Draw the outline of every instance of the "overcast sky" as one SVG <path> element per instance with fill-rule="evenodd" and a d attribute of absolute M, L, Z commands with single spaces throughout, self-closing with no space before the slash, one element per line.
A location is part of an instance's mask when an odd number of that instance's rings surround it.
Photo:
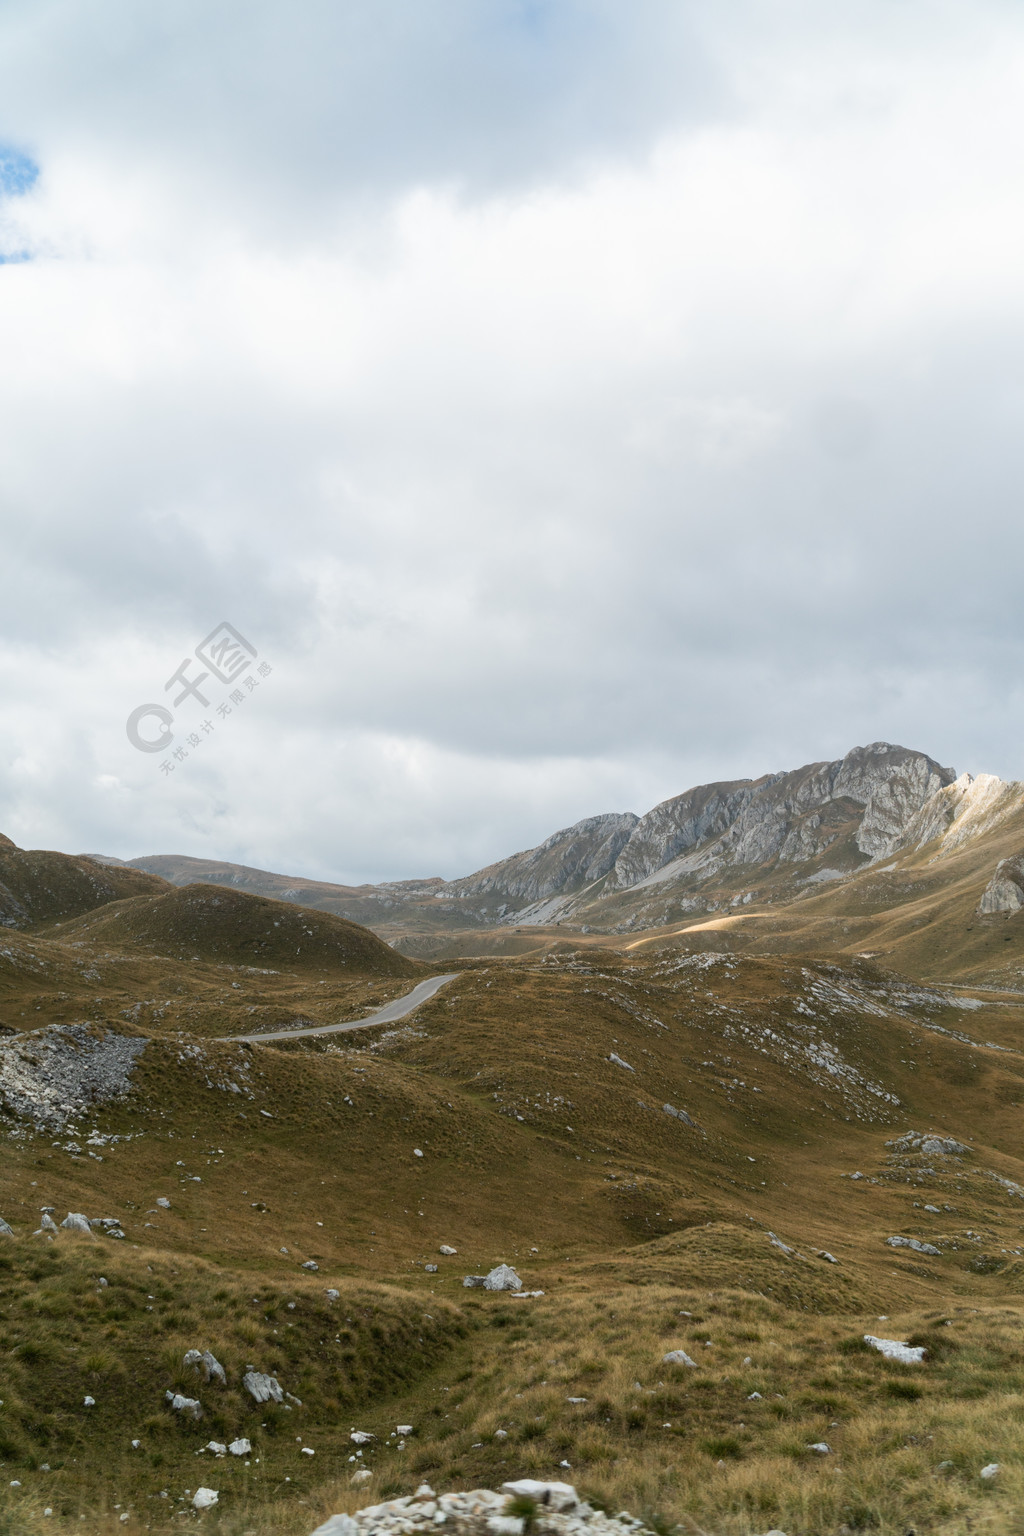
<path fill-rule="evenodd" d="M 1017 2 L 712 0 L 179 0 L 162 8 L 125 0 L 0 0 L 0 828 L 23 846 L 116 854 L 191 853 L 342 881 L 467 872 L 591 813 L 645 809 L 696 782 L 790 768 L 881 738 L 920 748 L 956 768 L 1024 778 L 1024 15 Z M 196 647 L 224 620 L 256 651 L 242 678 L 199 685 L 205 704 L 168 679 L 200 677 Z M 140 718 L 144 752 L 128 740 L 128 715 L 150 703 L 174 716 Z"/>

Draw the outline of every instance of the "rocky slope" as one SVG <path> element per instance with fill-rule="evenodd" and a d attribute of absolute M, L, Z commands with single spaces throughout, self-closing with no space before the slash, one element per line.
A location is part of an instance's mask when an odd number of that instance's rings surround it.
<path fill-rule="evenodd" d="M 164 880 L 125 866 L 100 869 L 94 860 L 84 856 L 77 858 L 56 852 L 21 850 L 6 836 L 0 835 L 0 927 L 18 929 L 79 915 L 121 898 L 160 893 L 168 888 Z"/>

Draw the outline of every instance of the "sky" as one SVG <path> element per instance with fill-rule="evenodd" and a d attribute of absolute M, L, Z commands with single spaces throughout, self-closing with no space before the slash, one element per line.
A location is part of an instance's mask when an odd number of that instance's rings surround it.
<path fill-rule="evenodd" d="M 1024 777 L 1024 10 L 1011 1 L 629 0 L 187 0 L 157 8 L 123 0 L 0 0 L 0 829 L 20 845 L 130 857 L 177 852 L 346 882 L 467 873 L 590 814 L 646 808 L 701 781 L 759 776 L 885 739 L 923 750 L 956 769 Z"/>

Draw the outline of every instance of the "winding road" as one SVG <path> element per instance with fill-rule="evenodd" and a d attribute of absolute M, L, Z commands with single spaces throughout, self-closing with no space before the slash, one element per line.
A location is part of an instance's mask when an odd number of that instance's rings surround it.
<path fill-rule="evenodd" d="M 433 996 L 445 985 L 455 979 L 461 973 L 449 973 L 424 980 L 417 984 L 411 991 L 363 1019 L 327 1025 L 303 1027 L 227 1038 L 237 1043 L 256 1043 L 285 1040 L 347 1032 L 396 1021 L 405 1017 Z"/>

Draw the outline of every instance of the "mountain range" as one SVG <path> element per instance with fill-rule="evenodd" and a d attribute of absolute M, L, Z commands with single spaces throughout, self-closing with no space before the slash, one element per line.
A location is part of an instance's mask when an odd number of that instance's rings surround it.
<path fill-rule="evenodd" d="M 1024 906 L 1024 783 L 957 773 L 922 752 L 878 741 L 836 759 L 749 779 L 698 785 L 640 815 L 627 812 L 602 813 L 557 831 L 538 845 L 455 880 L 435 878 L 346 886 L 181 855 L 145 856 L 126 863 L 95 855 L 105 865 L 157 876 L 176 884 L 212 883 L 328 911 L 369 927 L 405 953 L 431 959 L 470 953 L 514 953 L 571 935 L 632 936 L 716 933 L 733 948 L 790 949 L 807 941 L 853 954 L 866 950 L 929 965 L 939 973 L 1013 980 L 1018 953 L 998 948 L 1011 934 L 995 933 L 995 922 Z"/>

